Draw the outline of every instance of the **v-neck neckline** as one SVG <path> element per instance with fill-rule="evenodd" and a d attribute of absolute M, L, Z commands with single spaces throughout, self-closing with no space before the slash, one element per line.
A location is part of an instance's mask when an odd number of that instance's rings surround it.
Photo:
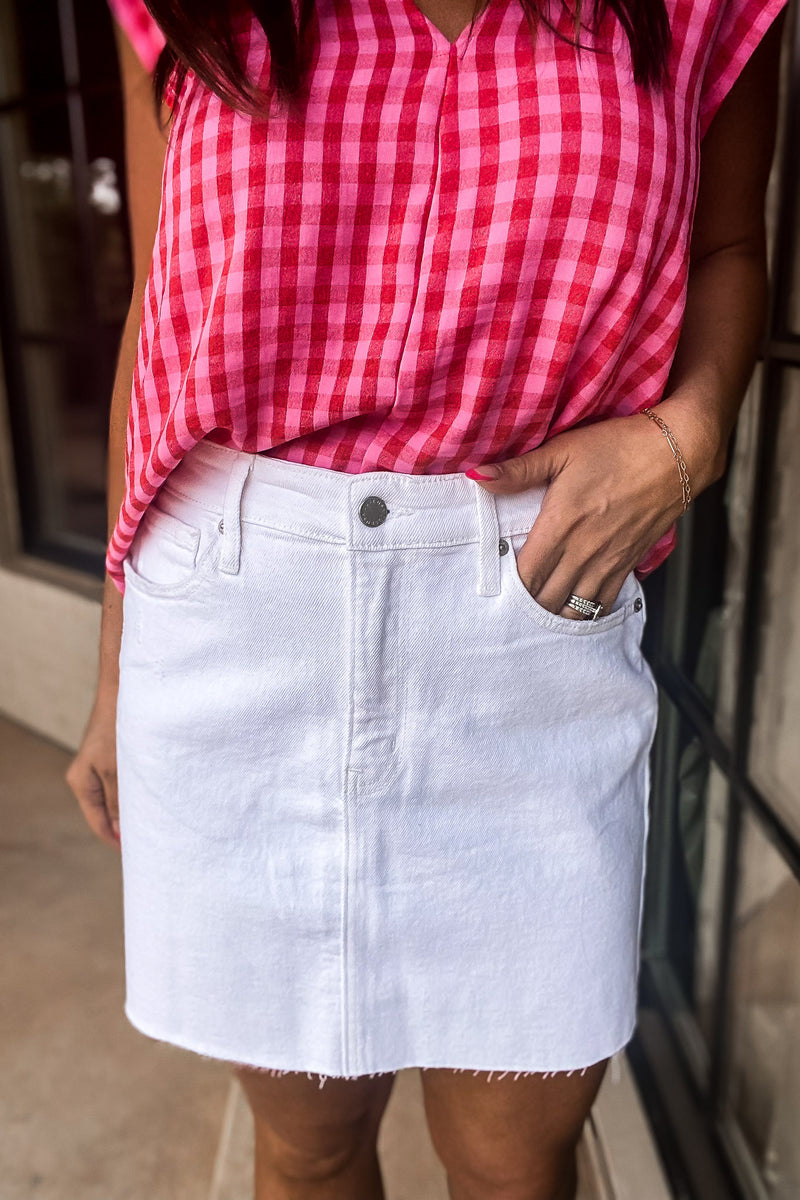
<path fill-rule="evenodd" d="M 450 41 L 443 32 L 419 7 L 414 0 L 403 0 L 406 6 L 411 26 L 417 25 L 425 29 L 436 45 L 437 50 L 449 54 L 455 50 L 460 58 L 472 35 L 477 34 L 492 4 L 492 0 L 487 0 L 482 10 L 476 18 L 468 23 L 454 41 Z"/>

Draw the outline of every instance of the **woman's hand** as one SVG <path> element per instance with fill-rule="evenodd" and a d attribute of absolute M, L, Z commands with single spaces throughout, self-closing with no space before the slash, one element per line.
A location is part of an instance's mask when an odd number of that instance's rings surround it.
<path fill-rule="evenodd" d="M 517 558 L 520 577 L 538 603 L 555 614 L 579 620 L 587 619 L 565 604 L 571 593 L 603 605 L 606 613 L 613 607 L 627 575 L 683 512 L 681 479 L 678 466 L 661 428 L 644 413 L 610 418 L 556 435 L 535 449 L 501 464 L 498 479 L 478 482 L 493 494 L 521 492 L 535 486 L 548 485 L 540 512 Z M 677 397 L 673 403 L 664 399 L 655 410 L 670 428 L 687 465 L 693 497 L 723 473 L 725 451 L 713 429 L 702 429 Z M 485 476 L 486 466 L 473 469 Z"/>
<path fill-rule="evenodd" d="M 87 823 L 99 839 L 116 848 L 120 849 L 116 764 L 116 692 L 110 687 L 101 686 L 98 690 L 93 708 L 80 746 L 65 775 L 66 781 L 76 797 Z"/>

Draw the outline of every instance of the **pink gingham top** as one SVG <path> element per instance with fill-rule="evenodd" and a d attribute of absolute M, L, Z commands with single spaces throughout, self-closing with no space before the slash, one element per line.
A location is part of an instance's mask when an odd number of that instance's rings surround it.
<path fill-rule="evenodd" d="M 144 300 L 127 435 L 125 496 L 107 550 L 106 566 L 118 589 L 124 592 L 123 562 L 143 513 L 165 478 L 198 439 L 343 471 L 455 472 L 522 454 L 564 429 L 656 404 L 664 390 L 682 322 L 700 140 L 721 101 L 786 0 L 667 0 L 673 31 L 669 84 L 661 95 L 634 86 L 626 36 L 610 12 L 597 39 L 601 53 L 578 52 L 541 25 L 535 52 L 519 0 L 494 0 L 452 45 L 411 0 L 317 0 L 309 96 L 301 115 L 287 115 L 276 103 L 257 121 L 231 110 L 190 73 L 174 108 L 164 169 L 160 218 Z M 164 40 L 140 0 L 109 0 L 149 70 Z M 268 81 L 268 42 L 247 11 L 235 20 L 251 76 Z M 675 545 L 675 525 L 636 566 L 641 578 L 660 564 Z M 557 3 L 550 13 L 569 37 L 572 20 Z"/>

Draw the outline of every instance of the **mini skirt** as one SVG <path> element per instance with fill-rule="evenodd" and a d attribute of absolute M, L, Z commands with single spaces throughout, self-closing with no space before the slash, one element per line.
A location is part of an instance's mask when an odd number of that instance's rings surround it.
<path fill-rule="evenodd" d="M 116 737 L 122 867 L 127 1020 L 142 1033 L 208 1057 L 270 1070 L 350 1077 L 414 1067 L 529 1074 L 584 1069 L 624 1048 L 635 1030 L 648 819 L 649 759 L 657 721 L 657 687 L 640 647 L 647 611 L 641 583 L 631 571 L 610 611 L 594 621 L 567 619 L 540 606 L 519 577 L 516 556 L 537 518 L 545 488 L 495 496 L 462 474 L 420 475 L 375 471 L 352 474 L 205 442 L 189 450 L 146 509 L 126 560 Z"/>

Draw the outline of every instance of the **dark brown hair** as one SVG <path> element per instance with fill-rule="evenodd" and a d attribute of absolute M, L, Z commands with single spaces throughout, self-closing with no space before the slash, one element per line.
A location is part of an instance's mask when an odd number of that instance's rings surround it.
<path fill-rule="evenodd" d="M 270 86 L 279 98 L 290 103 L 302 90 L 308 62 L 307 30 L 314 11 L 314 0 L 299 0 L 299 28 L 294 16 L 293 0 L 145 0 L 146 6 L 166 36 L 166 43 L 157 61 L 153 79 L 156 106 L 159 110 L 170 74 L 177 95 L 189 69 L 229 106 L 256 116 L 263 109 L 264 93 L 248 76 L 237 51 L 234 24 L 236 15 L 252 9 L 268 40 L 270 56 Z M 670 41 L 670 29 L 665 0 L 588 0 L 592 12 L 589 26 L 583 24 L 582 13 L 586 0 L 575 0 L 572 44 L 583 50 L 580 37 L 581 28 L 597 29 L 608 9 L 616 15 L 629 41 L 635 83 L 644 86 L 659 86 L 664 82 Z M 520 0 L 534 40 L 539 21 L 554 29 L 542 12 L 542 0 Z M 479 11 L 478 6 L 494 0 L 476 0 L 473 23 Z M 555 0 L 568 11 L 567 0 Z"/>

